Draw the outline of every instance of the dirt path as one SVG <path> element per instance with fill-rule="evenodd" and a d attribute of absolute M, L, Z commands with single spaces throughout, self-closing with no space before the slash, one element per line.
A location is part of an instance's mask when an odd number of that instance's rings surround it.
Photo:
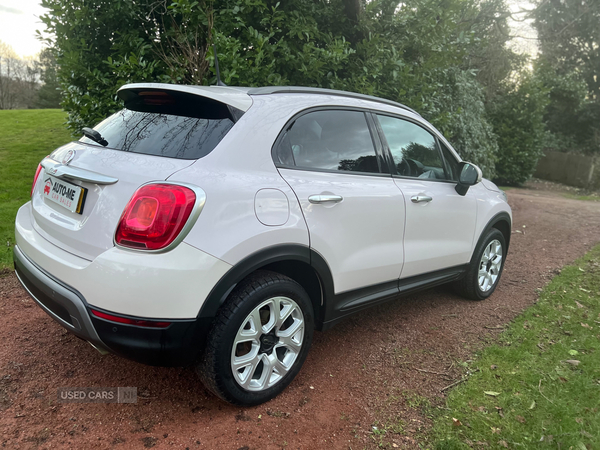
<path fill-rule="evenodd" d="M 439 390 L 460 378 L 464 369 L 460 364 L 478 348 L 494 339 L 508 321 L 537 299 L 537 291 L 562 267 L 582 255 L 600 239 L 600 203 L 564 199 L 561 194 L 531 186 L 535 189 L 507 191 L 514 215 L 514 232 L 503 278 L 497 291 L 487 302 L 466 302 L 442 287 L 375 308 L 346 321 L 325 333 L 317 333 L 312 351 L 299 376 L 283 394 L 268 404 L 243 410 L 218 401 L 204 390 L 191 369 L 150 368 L 112 356 L 101 356 L 87 344 L 70 335 L 50 319 L 27 297 L 12 274 L 0 279 L 0 445 L 7 448 L 130 448 L 249 449 L 376 448 L 380 443 L 389 448 L 412 448 L 428 425 L 427 406 L 443 404 L 444 395 Z M 130 386 L 138 387 L 138 404 L 57 404 L 57 387 Z"/>

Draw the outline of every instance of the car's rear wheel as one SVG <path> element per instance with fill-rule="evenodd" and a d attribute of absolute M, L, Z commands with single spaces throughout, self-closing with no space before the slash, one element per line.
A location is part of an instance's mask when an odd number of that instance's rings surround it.
<path fill-rule="evenodd" d="M 308 353 L 312 340 L 314 321 L 311 301 L 303 288 L 292 279 L 273 272 L 260 271 L 238 285 L 218 313 L 209 337 L 205 354 L 198 367 L 198 372 L 207 388 L 226 401 L 242 405 L 255 405 L 270 400 L 286 388 L 299 371 Z"/>
<path fill-rule="evenodd" d="M 480 241 L 474 253 L 466 274 L 462 279 L 453 284 L 458 293 L 464 297 L 471 300 L 483 300 L 487 298 L 495 291 L 501 276 L 503 270 L 506 253 L 506 242 L 504 236 L 499 230 L 492 227 Z"/>

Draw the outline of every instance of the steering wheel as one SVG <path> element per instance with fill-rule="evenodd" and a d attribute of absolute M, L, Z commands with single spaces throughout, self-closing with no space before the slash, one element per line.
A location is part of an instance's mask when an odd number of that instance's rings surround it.
<path fill-rule="evenodd" d="M 397 166 L 398 174 L 402 176 L 411 176 L 411 168 L 407 160 L 403 159 L 402 160 Z"/>
<path fill-rule="evenodd" d="M 414 160 L 410 159 L 405 160 L 408 165 L 410 169 L 410 176 L 414 177 L 418 177 L 423 171 L 421 167 L 420 168 L 419 163 Z"/>

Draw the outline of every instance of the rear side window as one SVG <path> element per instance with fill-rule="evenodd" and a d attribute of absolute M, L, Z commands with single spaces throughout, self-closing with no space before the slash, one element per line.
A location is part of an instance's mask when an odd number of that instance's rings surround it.
<path fill-rule="evenodd" d="M 212 119 L 207 119 L 160 113 L 133 111 L 128 109 L 124 109 L 111 116 L 94 127 L 108 143 L 107 148 L 115 149 L 129 152 L 181 159 L 196 159 L 201 158 L 211 152 L 223 138 L 234 124 L 230 118 Z M 97 143 L 84 137 L 80 141 L 91 144 L 98 145 Z"/>
<path fill-rule="evenodd" d="M 277 162 L 288 166 L 293 165 L 299 168 L 370 173 L 380 173 L 378 160 L 369 128 L 364 113 L 357 111 L 334 110 L 311 112 L 299 117 L 285 133 L 280 141 L 276 150 L 276 156 Z"/>

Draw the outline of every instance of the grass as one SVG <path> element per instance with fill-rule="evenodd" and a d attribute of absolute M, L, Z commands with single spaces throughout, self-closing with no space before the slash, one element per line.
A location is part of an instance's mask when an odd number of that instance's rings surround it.
<path fill-rule="evenodd" d="M 14 222 L 18 208 L 29 200 L 31 186 L 38 163 L 53 150 L 71 140 L 70 134 L 63 125 L 66 119 L 66 114 L 60 110 L 1 110 L 0 116 L 0 270 L 12 267 L 12 247 L 14 243 Z"/>
<path fill-rule="evenodd" d="M 447 409 L 437 416 L 432 432 L 434 449 L 462 449 L 475 448 L 498 449 L 566 449 L 583 450 L 600 449 L 600 246 L 597 246 L 583 258 L 565 269 L 542 291 L 539 301 L 516 319 L 503 334 L 498 344 L 485 348 L 471 365 L 471 370 L 479 370 L 462 385 L 451 392 L 447 401 Z"/>
<path fill-rule="evenodd" d="M 600 195 L 595 193 L 594 193 L 587 195 L 579 195 L 575 194 L 565 193 L 564 196 L 565 197 L 569 199 L 588 201 L 600 201 Z"/>

